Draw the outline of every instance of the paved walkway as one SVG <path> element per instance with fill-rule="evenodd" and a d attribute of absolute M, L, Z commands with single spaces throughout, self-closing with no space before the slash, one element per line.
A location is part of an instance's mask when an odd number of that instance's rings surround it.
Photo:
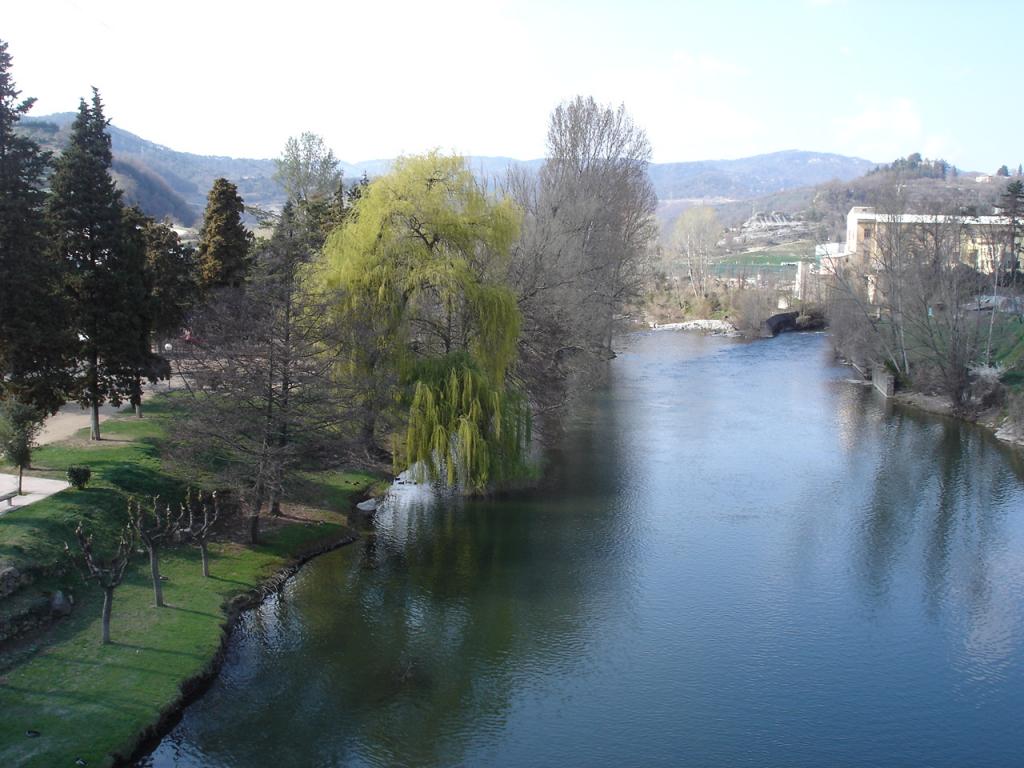
<path fill-rule="evenodd" d="M 7 501 L 0 502 L 0 517 L 13 509 L 26 506 L 34 502 L 45 498 L 69 487 L 69 483 L 62 481 L 25 476 L 22 485 L 24 494 L 11 499 L 12 504 Z M 17 475 L 0 473 L 0 496 L 17 488 Z"/>

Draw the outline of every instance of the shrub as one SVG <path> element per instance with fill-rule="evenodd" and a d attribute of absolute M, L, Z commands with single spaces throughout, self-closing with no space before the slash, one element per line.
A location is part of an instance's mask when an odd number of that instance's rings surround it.
<path fill-rule="evenodd" d="M 85 488 L 91 477 L 91 469 L 85 465 L 70 465 L 67 470 L 67 478 L 74 488 L 81 490 Z"/>
<path fill-rule="evenodd" d="M 971 379 L 970 388 L 970 395 L 973 401 L 979 403 L 981 407 L 986 409 L 1003 405 L 1006 401 L 1006 389 L 1000 381 L 1003 370 L 999 365 L 993 366 L 977 365 L 970 368 Z"/>
<path fill-rule="evenodd" d="M 776 312 L 772 301 L 775 295 L 773 291 L 760 288 L 745 288 L 734 291 L 731 297 L 731 310 L 730 317 L 737 329 L 749 335 L 756 335 L 760 328 L 762 322 Z"/>

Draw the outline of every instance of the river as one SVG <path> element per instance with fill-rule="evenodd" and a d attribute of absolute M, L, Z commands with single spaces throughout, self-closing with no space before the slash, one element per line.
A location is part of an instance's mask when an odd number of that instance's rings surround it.
<path fill-rule="evenodd" d="M 1024 461 L 976 427 L 892 406 L 871 390 L 843 382 L 850 372 L 831 363 L 825 335 L 791 334 L 758 344 L 664 330 L 625 337 L 608 379 L 551 458 L 545 489 L 526 497 L 469 502 L 435 498 L 408 488 L 379 511 L 374 533 L 307 566 L 281 593 L 241 620 L 219 679 L 141 765 L 148 766 L 862 766 L 1011 766 L 1024 758 Z"/>

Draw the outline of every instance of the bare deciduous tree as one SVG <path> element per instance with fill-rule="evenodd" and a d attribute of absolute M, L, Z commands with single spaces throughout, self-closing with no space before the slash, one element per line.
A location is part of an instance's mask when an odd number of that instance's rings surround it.
<path fill-rule="evenodd" d="M 960 249 L 965 229 L 971 224 L 962 217 L 936 215 L 916 227 L 912 236 L 913 265 L 905 289 L 907 310 L 903 316 L 904 332 L 912 345 L 911 354 L 918 367 L 917 379 L 922 381 L 921 373 L 932 373 L 936 380 L 934 385 L 948 397 L 955 411 L 960 412 L 967 409 L 970 396 L 970 367 L 981 358 L 982 325 L 979 314 L 970 310 L 971 301 L 981 288 L 982 278 L 975 270 L 960 262 Z"/>
<path fill-rule="evenodd" d="M 100 558 L 93 550 L 93 536 L 85 533 L 84 526 L 81 521 L 76 528 L 75 534 L 84 562 L 83 578 L 97 581 L 104 593 L 102 612 L 102 643 L 110 644 L 110 624 L 114 591 L 122 582 L 134 547 L 133 527 L 128 523 L 122 530 L 114 553 L 107 559 Z M 65 551 L 74 561 L 69 545 L 65 541 Z"/>
<path fill-rule="evenodd" d="M 553 110 L 548 129 L 548 158 L 536 176 L 518 169 L 509 173 L 504 189 L 524 210 L 523 234 L 511 257 L 510 278 L 523 319 L 518 370 L 540 415 L 555 409 L 564 401 L 571 380 L 612 354 L 611 344 L 615 323 L 627 303 L 640 293 L 650 265 L 650 247 L 656 231 L 653 221 L 656 199 L 647 172 L 651 149 L 645 132 L 635 125 L 623 106 L 613 108 L 597 104 L 593 98 L 578 97 Z"/>
<path fill-rule="evenodd" d="M 932 207 L 934 212 L 905 216 L 900 195 L 889 195 L 890 204 L 877 219 L 869 242 L 859 261 L 854 258 L 833 273 L 832 325 L 841 349 L 850 359 L 861 358 L 872 364 L 885 364 L 903 380 L 919 388 L 943 393 L 957 412 L 970 408 L 971 366 L 984 359 L 983 328 L 979 313 L 972 311 L 971 303 L 984 286 L 985 278 L 964 262 L 963 243 L 977 239 L 966 235 L 978 224 L 974 218 L 961 215 L 955 201 L 944 200 Z"/>
<path fill-rule="evenodd" d="M 242 288 L 222 290 L 193 320 L 194 342 L 184 349 L 178 361 L 188 391 L 186 428 L 179 433 L 180 455 L 202 467 L 214 467 L 222 482 L 240 489 L 249 509 L 250 542 L 258 542 L 260 517 L 265 505 L 277 515 L 287 478 L 304 452 L 316 449 L 315 441 L 329 437 L 340 440 L 339 425 L 347 414 L 333 375 L 337 357 L 332 351 L 340 339 L 327 303 L 301 275 L 311 253 L 293 225 L 291 208 L 286 208 L 271 240 L 257 254 L 251 278 Z"/>
<path fill-rule="evenodd" d="M 673 254 L 678 260 L 688 278 L 695 298 L 702 298 L 707 295 L 710 282 L 712 257 L 723 230 L 714 209 L 706 206 L 687 208 L 679 217 L 674 226 L 672 248 Z"/>
<path fill-rule="evenodd" d="M 209 559 L 208 542 L 214 527 L 219 519 L 220 509 L 216 492 L 206 495 L 189 488 L 187 492 L 185 501 L 181 504 L 181 515 L 184 519 L 187 513 L 187 526 L 180 531 L 188 541 L 197 543 L 201 551 L 202 573 L 204 577 L 209 577 Z"/>
<path fill-rule="evenodd" d="M 543 212 L 554 219 L 562 236 L 568 236 L 567 248 L 558 249 L 573 277 L 575 311 L 580 320 L 582 335 L 595 351 L 610 353 L 614 319 L 626 301 L 639 293 L 648 265 L 649 247 L 655 233 L 652 217 L 657 202 L 647 171 L 651 150 L 645 131 L 635 125 L 623 106 L 614 108 L 597 104 L 593 98 L 577 97 L 553 110 L 548 131 L 548 158 L 540 172 Z"/>
<path fill-rule="evenodd" d="M 144 512 L 140 503 L 133 498 L 129 502 L 129 516 L 130 524 L 147 550 L 150 562 L 151 578 L 153 586 L 155 607 L 164 607 L 162 584 L 159 568 L 159 557 L 160 549 L 165 542 L 172 540 L 180 528 L 181 513 L 174 514 L 169 506 L 165 504 L 161 505 L 159 497 L 153 497 L 151 514 Z"/>
<path fill-rule="evenodd" d="M 275 161 L 276 169 L 275 178 L 284 188 L 290 201 L 298 203 L 329 197 L 337 192 L 342 180 L 338 159 L 320 136 L 310 132 L 304 132 L 298 137 L 290 137 L 287 141 L 281 157 Z"/>

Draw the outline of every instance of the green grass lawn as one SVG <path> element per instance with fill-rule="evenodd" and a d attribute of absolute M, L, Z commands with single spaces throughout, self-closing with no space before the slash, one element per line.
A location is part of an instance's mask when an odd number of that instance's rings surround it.
<path fill-rule="evenodd" d="M 1010 317 L 997 323 L 994 334 L 994 359 L 1013 374 L 1020 374 L 1024 369 L 1024 327 L 1018 319 Z"/>
<path fill-rule="evenodd" d="M 797 241 L 796 242 L 786 243 L 740 253 L 731 254 L 722 259 L 721 266 L 779 266 L 785 263 L 790 263 L 813 257 L 814 252 L 813 241 Z"/>
<path fill-rule="evenodd" d="M 92 478 L 87 488 L 81 491 L 69 490 L 0 517 L 0 562 L 23 567 L 50 567 L 64 562 L 63 541 L 73 541 L 73 532 L 78 520 L 83 519 L 99 541 L 111 537 L 126 518 L 126 501 L 131 496 L 147 497 L 158 494 L 168 499 L 180 498 L 186 484 L 162 466 L 158 443 L 167 420 L 168 404 L 156 399 L 147 408 L 147 418 L 138 419 L 126 414 L 109 419 L 102 426 L 103 441 L 90 443 L 85 429 L 76 438 L 42 447 L 33 454 L 31 474 L 63 480 L 69 464 L 86 464 L 92 469 Z"/>
<path fill-rule="evenodd" d="M 229 542 L 211 544 L 211 578 L 201 577 L 199 550 L 187 546 L 166 551 L 161 558 L 166 608 L 154 608 L 146 555 L 138 555 L 124 584 L 116 590 L 111 625 L 112 645 L 100 644 L 101 590 L 93 583 L 83 583 L 77 574 L 50 577 L 33 589 L 64 587 L 75 595 L 75 611 L 40 636 L 0 656 L 0 766 L 72 766 L 79 756 L 93 766 L 109 764 L 112 753 L 129 751 L 140 731 L 157 719 L 161 711 L 176 699 L 182 681 L 201 672 L 219 647 L 226 600 L 253 587 L 313 543 L 343 536 L 351 497 L 376 479 L 364 474 L 326 472 L 305 474 L 297 498 L 321 524 L 288 523 L 272 527 L 261 546 L 252 548 Z M 23 567 L 59 565 L 63 560 L 63 547 L 79 518 L 85 518 L 98 539 L 116 530 L 124 518 L 128 495 L 179 497 L 185 483 L 161 463 L 159 440 L 167 420 L 166 402 L 153 401 L 142 421 L 126 414 L 104 422 L 104 441 L 96 444 L 77 438 L 40 449 L 33 461 L 40 475 L 62 476 L 69 463 L 88 464 L 94 472 L 90 487 L 83 491 L 67 490 L 0 518 L 0 559 Z"/>

